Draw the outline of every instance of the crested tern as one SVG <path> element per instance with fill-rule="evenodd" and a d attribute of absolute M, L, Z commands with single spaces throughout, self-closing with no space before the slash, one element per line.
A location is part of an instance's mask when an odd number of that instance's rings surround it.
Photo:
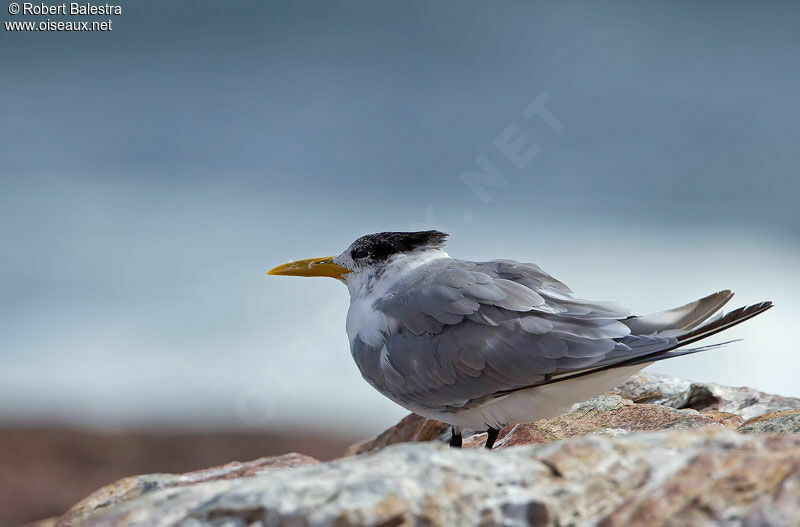
<path fill-rule="evenodd" d="M 609 390 L 643 368 L 657 361 L 709 349 L 684 347 L 754 317 L 773 306 L 768 301 L 741 308 L 724 315 L 720 310 L 734 295 L 725 289 L 680 307 L 643 316 L 616 302 L 586 300 L 575 297 L 571 289 L 534 264 L 505 260 L 474 262 L 451 258 L 444 250 L 447 234 L 434 230 L 418 232 L 384 232 L 360 237 L 339 255 L 291 262 L 269 270 L 270 275 L 334 277 L 347 285 L 351 296 L 346 325 L 352 355 L 364 379 L 386 397 L 416 414 L 452 425 L 451 446 L 460 447 L 462 430 L 488 431 L 485 447 L 491 449 L 502 426 L 514 423 L 526 423 L 561 414 L 576 403 Z"/>

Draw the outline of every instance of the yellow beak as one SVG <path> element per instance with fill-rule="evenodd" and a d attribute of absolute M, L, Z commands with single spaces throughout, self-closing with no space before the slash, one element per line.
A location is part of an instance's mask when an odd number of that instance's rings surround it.
<path fill-rule="evenodd" d="M 304 277 L 321 276 L 325 276 L 343 280 L 343 276 L 351 271 L 351 270 L 333 263 L 332 260 L 334 256 L 329 257 L 315 258 L 295 261 L 278 266 L 268 271 L 267 275 L 306 276 Z"/>

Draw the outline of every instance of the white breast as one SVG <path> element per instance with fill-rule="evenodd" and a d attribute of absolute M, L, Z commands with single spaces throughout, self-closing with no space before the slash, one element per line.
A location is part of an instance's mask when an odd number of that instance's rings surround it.
<path fill-rule="evenodd" d="M 396 324 L 382 312 L 373 308 L 374 303 L 376 299 L 375 295 L 368 295 L 355 299 L 351 299 L 350 307 L 347 314 L 346 329 L 351 347 L 357 337 L 368 345 L 380 348 L 384 335 L 396 328 Z"/>
<path fill-rule="evenodd" d="M 389 261 L 376 278 L 376 269 L 367 269 L 346 275 L 346 283 L 350 292 L 350 305 L 347 316 L 346 329 L 351 346 L 357 337 L 370 346 L 381 347 L 384 336 L 398 329 L 398 322 L 374 307 L 375 302 L 386 295 L 406 274 L 432 260 L 450 257 L 439 248 L 425 251 L 418 251 L 408 254 L 401 254 Z"/>

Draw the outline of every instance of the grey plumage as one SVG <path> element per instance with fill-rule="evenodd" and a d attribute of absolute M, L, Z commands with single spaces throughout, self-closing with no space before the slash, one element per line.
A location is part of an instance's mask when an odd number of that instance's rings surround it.
<path fill-rule="evenodd" d="M 527 422 L 563 412 L 573 403 L 606 390 L 652 362 L 699 351 L 710 347 L 688 349 L 684 347 L 768 310 L 772 304 L 767 302 L 714 316 L 733 295 L 730 291 L 721 291 L 680 307 L 640 317 L 618 303 L 577 299 L 570 289 L 534 264 L 503 260 L 472 262 L 453 259 L 442 249 L 447 235 L 438 231 L 378 233 L 361 237 L 339 256 L 296 261 L 274 268 L 270 274 L 336 277 L 348 286 L 351 302 L 346 322 L 353 358 L 367 381 L 390 399 L 424 416 L 448 422 L 454 426 L 454 444 L 458 444 L 456 430 L 465 427 L 494 430 L 510 422 Z"/>
<path fill-rule="evenodd" d="M 441 258 L 413 270 L 392 286 L 390 293 L 375 301 L 374 307 L 399 323 L 397 329 L 385 336 L 381 346 L 370 346 L 357 337 L 352 348 L 353 356 L 363 375 L 372 385 L 395 401 L 439 412 L 454 412 L 479 405 L 493 396 L 554 381 L 561 375 L 618 364 L 673 348 L 679 343 L 673 332 L 661 336 L 658 331 L 675 330 L 674 319 L 679 321 L 677 329 L 688 330 L 696 327 L 730 299 L 730 292 L 724 291 L 660 315 L 636 318 L 629 308 L 610 302 L 596 302 L 577 299 L 566 286 L 534 265 L 508 261 L 472 262 Z"/>

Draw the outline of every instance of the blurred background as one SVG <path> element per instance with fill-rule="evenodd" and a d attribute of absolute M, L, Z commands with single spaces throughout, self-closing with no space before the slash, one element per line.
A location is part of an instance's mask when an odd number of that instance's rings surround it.
<path fill-rule="evenodd" d="M 112 32 L 1 32 L 0 223 L 0 525 L 12 525 L 58 513 L 94 489 L 129 473 L 184 470 L 289 451 L 333 458 L 349 443 L 388 428 L 406 413 L 364 383 L 350 357 L 344 326 L 348 293 L 336 280 L 265 277 L 266 269 L 292 259 L 337 254 L 359 235 L 378 231 L 436 228 L 450 233 L 449 254 L 465 259 L 509 258 L 537 263 L 587 298 L 617 300 L 642 313 L 672 307 L 726 287 L 737 292 L 733 307 L 770 298 L 777 306 L 770 313 L 725 334 L 743 340 L 722 350 L 660 363 L 652 371 L 797 396 L 800 231 L 798 159 L 800 7 L 789 3 L 765 6 L 742 2 L 570 3 L 227 1 L 122 2 L 123 15 L 87 17 L 0 15 L 7 20 L 113 20 Z"/>

